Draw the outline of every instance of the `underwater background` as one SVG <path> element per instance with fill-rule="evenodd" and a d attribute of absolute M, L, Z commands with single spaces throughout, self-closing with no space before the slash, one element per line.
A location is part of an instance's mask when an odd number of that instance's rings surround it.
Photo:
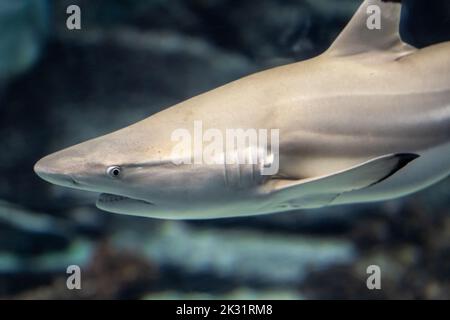
<path fill-rule="evenodd" d="M 253 217 L 199 221 L 168 221 L 112 214 L 95 209 L 96 195 L 51 185 L 38 178 L 33 171 L 33 164 L 43 156 L 68 146 L 126 126 L 185 99 L 256 71 L 312 57 L 326 49 L 348 21 L 361 1 L 357 0 L 127 0 L 0 0 L 0 299 L 305 299 L 450 299 L 450 178 L 409 197 L 386 202 L 308 210 Z M 450 40 L 450 0 L 423 1 L 405 0 L 401 33 L 407 42 L 419 47 Z M 378 264 L 382 271 L 381 290 L 368 290 L 366 267 Z M 71 3 L 81 7 L 81 30 L 68 30 L 66 9 Z M 81 290 L 68 290 L 66 268 L 70 265 L 81 266 Z"/>

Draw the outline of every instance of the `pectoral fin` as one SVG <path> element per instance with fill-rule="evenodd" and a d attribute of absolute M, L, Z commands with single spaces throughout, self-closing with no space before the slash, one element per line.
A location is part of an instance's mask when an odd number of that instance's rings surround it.
<path fill-rule="evenodd" d="M 343 193 L 357 190 L 369 187 L 375 185 L 388 178 L 404 167 L 409 163 L 419 157 L 419 155 L 410 153 L 404 153 L 400 154 L 391 154 L 375 158 L 345 170 L 328 175 L 314 178 L 297 180 L 279 179 L 274 179 L 268 183 L 272 193 L 290 203 L 306 202 L 310 202 L 313 207 L 327 204 L 322 201 L 331 201 Z M 320 202 L 316 204 L 315 197 Z"/>

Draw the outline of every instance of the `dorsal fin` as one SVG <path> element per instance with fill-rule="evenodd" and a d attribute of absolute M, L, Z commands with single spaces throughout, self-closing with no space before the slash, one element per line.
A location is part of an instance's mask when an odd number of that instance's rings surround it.
<path fill-rule="evenodd" d="M 327 53 L 340 56 L 351 55 L 365 52 L 376 51 L 383 51 L 408 52 L 416 49 L 402 42 L 399 31 L 401 11 L 401 5 L 400 1 L 378 0 L 365 0 L 346 27 L 327 51 Z M 380 28 L 376 28 L 373 24 L 377 15 L 379 15 Z"/>

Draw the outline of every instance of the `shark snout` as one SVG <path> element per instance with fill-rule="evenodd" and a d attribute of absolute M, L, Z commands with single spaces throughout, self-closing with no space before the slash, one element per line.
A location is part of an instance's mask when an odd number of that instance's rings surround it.
<path fill-rule="evenodd" d="M 51 183 L 67 187 L 76 187 L 79 183 L 76 178 L 76 176 L 72 168 L 74 166 L 70 166 L 65 165 L 65 161 L 59 157 L 53 155 L 49 155 L 39 160 L 34 166 L 34 170 L 37 175 L 44 180 Z"/>

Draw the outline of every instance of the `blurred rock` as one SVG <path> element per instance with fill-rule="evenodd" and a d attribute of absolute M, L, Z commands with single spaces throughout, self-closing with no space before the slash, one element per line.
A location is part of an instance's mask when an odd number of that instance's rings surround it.
<path fill-rule="evenodd" d="M 299 287 L 301 293 L 309 298 L 334 299 L 448 299 L 450 292 L 450 232 L 450 217 L 448 208 L 437 211 L 431 211 L 417 202 L 404 207 L 402 214 L 387 216 L 381 212 L 376 215 L 362 217 L 355 225 L 352 237 L 358 252 L 358 259 L 352 264 L 335 265 L 319 270 L 313 270 Z M 379 265 L 382 275 L 381 282 L 382 290 L 368 290 L 366 286 L 367 275 L 366 270 L 369 265 Z"/>
<path fill-rule="evenodd" d="M 74 264 L 84 266 L 89 262 L 92 249 L 92 243 L 81 240 L 71 242 L 70 246 L 63 251 L 41 253 L 28 257 L 17 255 L 13 252 L 5 253 L 0 253 L 0 272 L 3 274 L 23 274 L 34 273 L 37 277 L 41 273 L 45 274 L 50 273 L 65 273 L 67 266 Z"/>
<path fill-rule="evenodd" d="M 67 223 L 47 215 L 30 212 L 18 206 L 0 200 L 0 252 L 11 252 L 17 255 L 31 255 L 40 254 L 45 252 L 60 251 L 67 247 L 70 243 L 71 229 Z"/>
<path fill-rule="evenodd" d="M 302 280 L 306 275 L 308 269 L 323 268 L 332 263 L 349 263 L 354 257 L 354 252 L 352 244 L 342 239 L 318 239 L 260 232 L 228 231 L 201 229 L 194 229 L 183 223 L 174 221 L 161 224 L 161 228 L 142 238 L 138 241 L 133 233 L 125 233 L 117 234 L 113 239 L 118 246 L 122 245 L 128 249 L 138 250 L 152 261 L 157 262 L 162 268 L 168 267 L 177 272 L 192 275 L 198 274 L 213 275 L 220 279 L 225 279 L 257 285 L 288 285 Z"/>
<path fill-rule="evenodd" d="M 27 70 L 37 60 L 44 45 L 45 39 L 47 35 L 49 26 L 49 3 L 45 0 L 17 0 L 13 1 L 0 1 L 0 83 L 4 83 L 9 79 Z"/>
<path fill-rule="evenodd" d="M 121 299 L 125 298 L 129 299 L 137 298 L 145 292 L 148 292 L 157 277 L 157 271 L 151 263 L 139 256 L 129 252 L 120 251 L 110 246 L 107 242 L 103 242 L 96 248 L 88 265 L 83 264 L 81 270 L 81 290 L 68 290 L 66 283 L 66 275 L 58 277 L 49 285 L 26 291 L 15 296 L 12 298 L 19 299 Z"/>

